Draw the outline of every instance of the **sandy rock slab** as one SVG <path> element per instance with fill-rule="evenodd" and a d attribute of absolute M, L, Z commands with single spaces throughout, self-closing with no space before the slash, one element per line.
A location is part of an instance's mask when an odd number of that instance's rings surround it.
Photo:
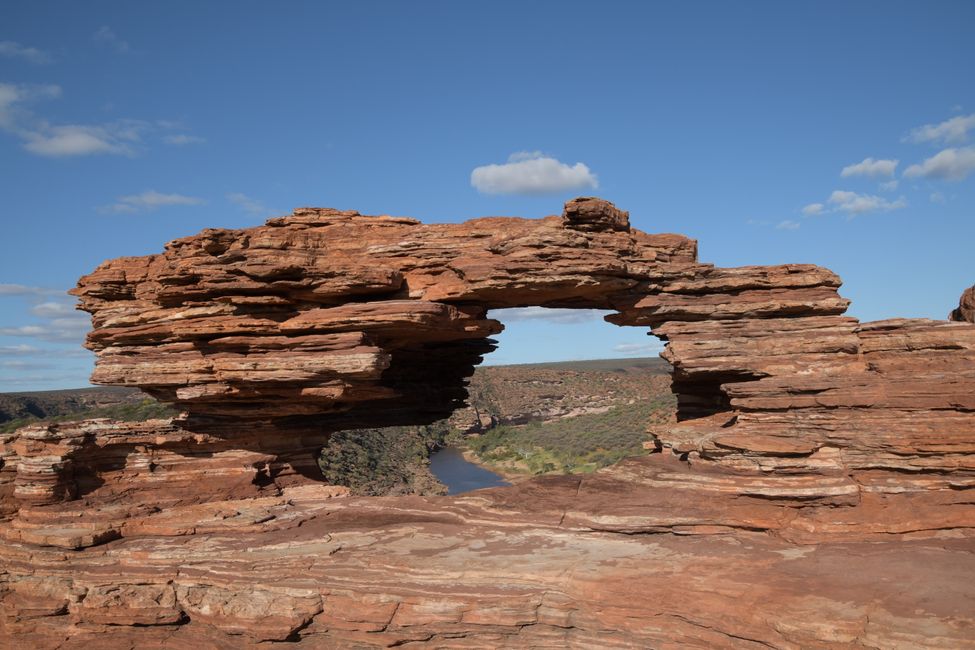
<path fill-rule="evenodd" d="M 703 474 L 666 456 L 655 455 L 588 476 L 543 477 L 508 489 L 484 490 L 460 497 L 405 497 L 314 499 L 307 487 L 283 492 L 284 517 L 302 522 L 293 527 L 200 528 L 201 532 L 153 530 L 78 551 L 13 543 L 0 545 L 0 636 L 13 648 L 241 648 L 277 646 L 318 648 L 421 647 L 456 648 L 860 648 L 975 648 L 975 542 L 966 526 L 934 528 L 919 534 L 812 542 L 790 540 L 789 528 L 801 517 L 801 500 L 788 507 L 761 495 L 790 489 L 781 479 L 755 480 L 747 487 L 714 470 Z M 855 508 L 843 489 L 819 490 L 835 511 Z M 805 498 L 804 486 L 793 479 L 791 490 Z M 212 516 L 190 510 L 185 518 Z"/>

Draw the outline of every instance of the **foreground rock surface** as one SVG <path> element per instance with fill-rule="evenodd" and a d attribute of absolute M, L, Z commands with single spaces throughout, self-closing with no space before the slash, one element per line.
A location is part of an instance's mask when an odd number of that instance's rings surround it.
<path fill-rule="evenodd" d="M 892 542 L 842 541 L 804 544 L 803 501 L 813 497 L 840 509 L 857 494 L 838 480 L 830 490 L 800 477 L 786 484 L 754 478 L 746 485 L 735 474 L 695 469 L 659 454 L 591 475 L 539 479 L 507 489 L 484 490 L 464 497 L 337 497 L 322 487 L 288 488 L 278 497 L 173 508 L 168 531 L 161 524 L 106 544 L 76 552 L 19 543 L 2 546 L 3 634 L 24 647 L 100 648 L 159 647 L 241 648 L 285 643 L 302 647 L 374 647 L 409 645 L 451 648 L 601 647 L 956 648 L 973 646 L 973 544 L 960 528 L 945 528 L 933 536 L 903 536 Z"/>
<path fill-rule="evenodd" d="M 28 647 L 143 647 L 181 645 L 225 648 L 292 642 L 314 647 L 361 647 L 415 644 L 439 647 L 975 647 L 975 502 L 975 324 L 905 318 L 863 324 L 846 315 L 838 276 L 812 264 L 721 269 L 697 261 L 695 241 L 676 235 L 649 235 L 629 228 L 627 213 L 598 198 L 569 201 L 562 216 L 536 220 L 492 218 L 442 226 L 326 209 L 302 209 L 255 229 L 215 231 L 170 243 L 161 255 L 107 261 L 76 289 L 95 326 L 88 344 L 98 355 L 96 382 L 136 386 L 185 410 L 180 418 L 133 424 L 95 421 L 26 427 L 0 438 L 0 637 Z M 653 424 L 647 445 L 659 452 L 589 476 L 550 478 L 457 498 L 355 498 L 322 483 L 313 458 L 334 430 L 393 424 L 423 424 L 446 416 L 466 399 L 465 381 L 502 326 L 486 316 L 489 308 L 534 306 L 609 308 L 611 323 L 652 328 L 667 343 L 678 421 Z"/>

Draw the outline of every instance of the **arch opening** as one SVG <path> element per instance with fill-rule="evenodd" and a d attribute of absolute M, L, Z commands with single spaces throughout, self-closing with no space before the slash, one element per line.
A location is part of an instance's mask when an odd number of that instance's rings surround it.
<path fill-rule="evenodd" d="M 500 322 L 499 333 L 477 344 L 480 350 L 489 344 L 492 348 L 461 385 L 460 404 L 449 416 L 428 424 L 350 429 L 334 432 L 318 459 L 327 481 L 349 486 L 358 494 L 370 495 L 412 493 L 435 495 L 442 492 L 434 477 L 446 486 L 446 494 L 456 494 L 484 487 L 494 487 L 534 475 L 590 473 L 624 458 L 656 451 L 647 427 L 673 421 L 676 402 L 670 389 L 670 365 L 658 356 L 663 346 L 641 327 L 621 327 L 604 320 L 613 311 L 578 308 L 516 307 L 489 310 L 483 317 Z"/>

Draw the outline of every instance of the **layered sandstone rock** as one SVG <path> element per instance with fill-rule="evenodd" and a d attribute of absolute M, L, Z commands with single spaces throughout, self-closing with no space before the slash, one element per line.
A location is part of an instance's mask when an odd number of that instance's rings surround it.
<path fill-rule="evenodd" d="M 959 306 L 949 314 L 949 320 L 965 322 L 975 323 L 975 285 L 964 291 L 960 299 Z"/>
<path fill-rule="evenodd" d="M 696 242 L 677 235 L 649 235 L 629 228 L 628 214 L 597 198 L 569 201 L 562 216 L 537 220 L 490 218 L 444 225 L 310 207 L 242 231 L 212 230 L 169 244 L 162 254 L 105 262 L 74 290 L 95 323 L 88 344 L 98 355 L 96 382 L 136 386 L 185 411 L 179 419 L 124 426 L 101 421 L 29 427 L 0 439 L 0 515 L 5 519 L 0 548 L 0 633 L 24 645 L 125 647 L 176 643 L 228 648 L 282 642 L 322 647 L 428 644 L 438 647 L 959 647 L 975 645 L 975 594 L 970 579 L 975 541 L 975 324 L 902 318 L 865 324 L 846 316 L 838 276 L 812 264 L 724 269 L 696 261 Z M 648 327 L 667 344 L 679 421 L 652 427 L 653 455 L 590 476 L 542 479 L 460 498 L 352 498 L 316 478 L 312 455 L 335 429 L 431 422 L 464 403 L 465 382 L 501 327 L 487 310 L 535 305 L 608 309 L 615 324 Z"/>
<path fill-rule="evenodd" d="M 180 522 L 78 552 L 14 542 L 0 546 L 4 595 L 0 632 L 22 647 L 63 648 L 195 647 L 224 649 L 258 647 L 361 648 L 399 646 L 450 648 L 759 648 L 961 648 L 973 645 L 971 574 L 975 567 L 970 540 L 955 534 L 928 541 L 877 534 L 874 542 L 795 543 L 777 534 L 816 498 L 823 509 L 851 508 L 858 492 L 850 486 L 795 478 L 787 491 L 713 469 L 696 470 L 677 460 L 658 455 L 588 476 L 553 477 L 461 497 L 322 498 L 310 487 L 285 489 L 281 496 L 241 501 L 217 502 L 175 510 Z"/>

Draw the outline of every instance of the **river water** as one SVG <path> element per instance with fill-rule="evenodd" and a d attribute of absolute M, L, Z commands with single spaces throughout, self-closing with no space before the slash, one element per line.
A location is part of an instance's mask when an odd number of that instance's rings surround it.
<path fill-rule="evenodd" d="M 430 455 L 430 470 L 438 479 L 447 486 L 449 495 L 455 495 L 478 489 L 490 487 L 506 486 L 510 484 L 497 474 L 466 460 L 463 456 L 462 451 L 454 447 L 446 447 Z"/>

